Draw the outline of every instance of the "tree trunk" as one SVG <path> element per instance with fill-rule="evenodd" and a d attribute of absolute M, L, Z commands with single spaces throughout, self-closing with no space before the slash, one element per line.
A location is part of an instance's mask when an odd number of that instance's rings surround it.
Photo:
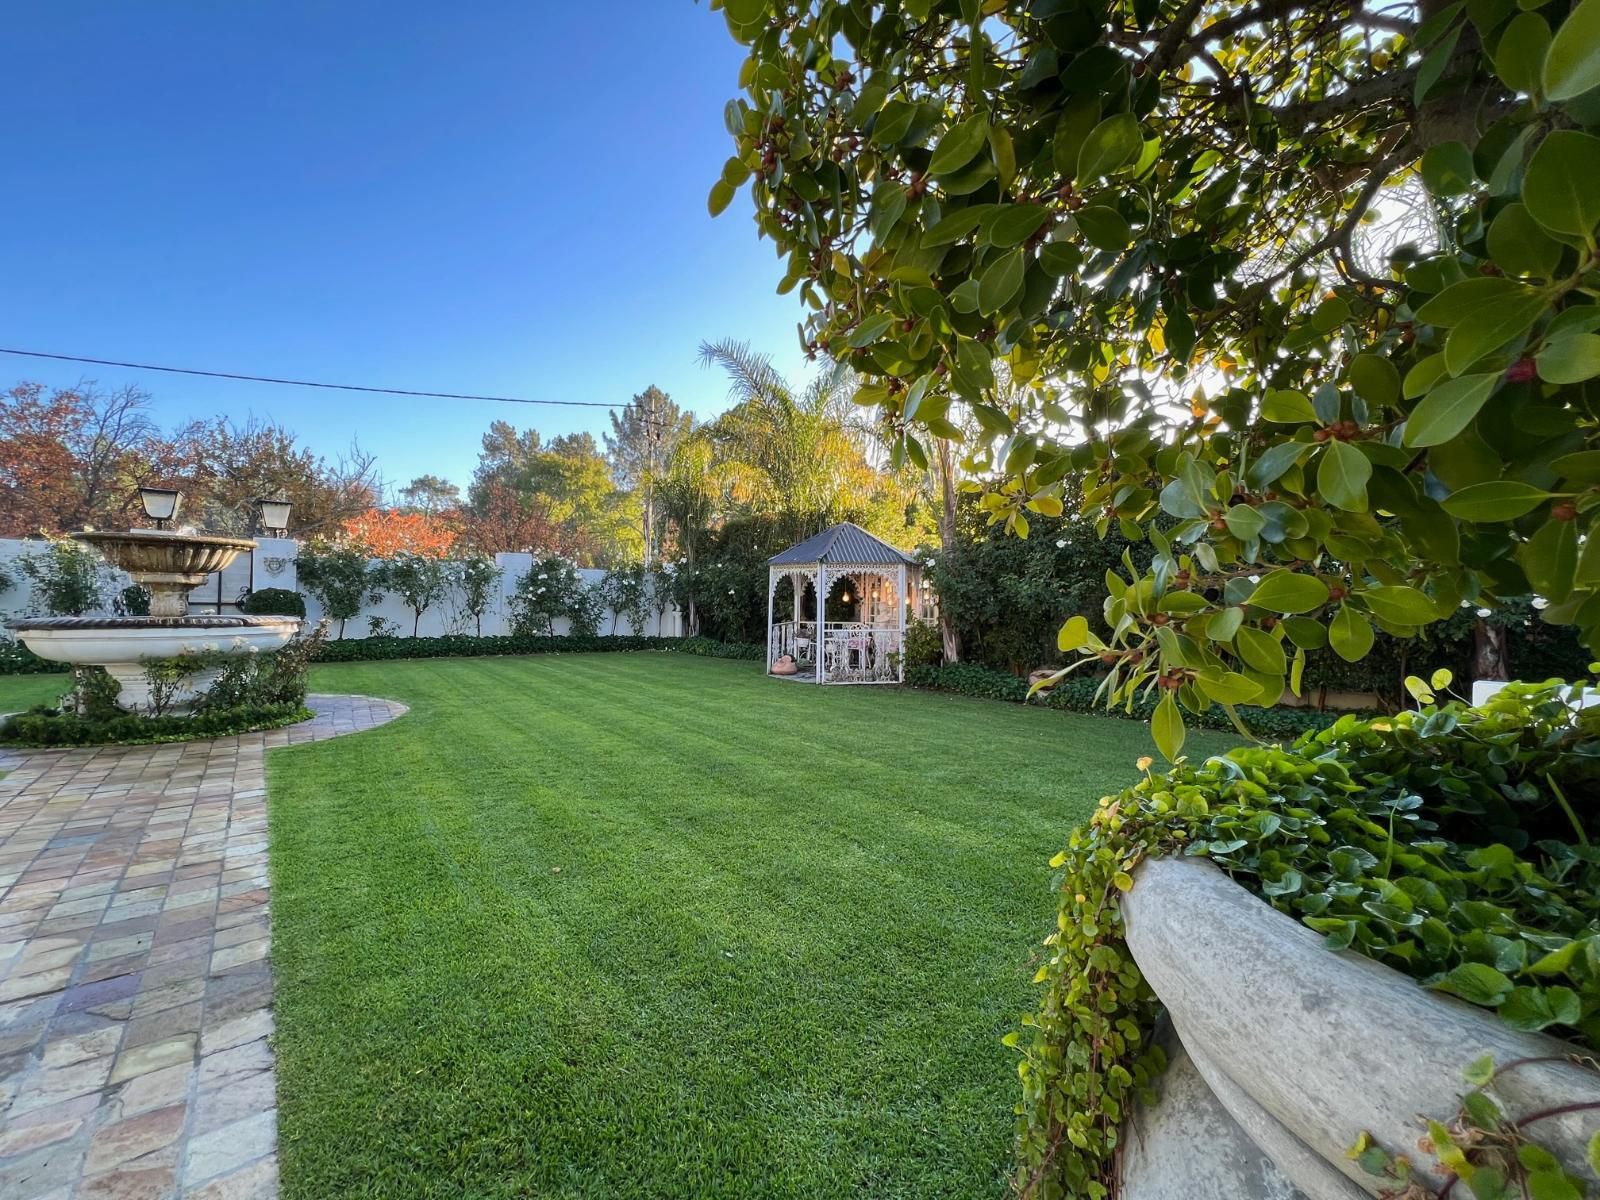
<path fill-rule="evenodd" d="M 1485 619 L 1477 618 L 1474 629 L 1474 649 L 1472 663 L 1473 680 L 1506 680 L 1510 679 L 1508 647 L 1504 626 L 1492 626 Z"/>
<path fill-rule="evenodd" d="M 937 441 L 938 471 L 941 493 L 941 504 L 938 526 L 942 549 L 948 551 L 957 543 L 956 516 L 957 506 L 954 463 L 949 441 L 941 438 Z M 944 662 L 957 663 L 961 658 L 962 647 L 959 633 L 945 609 L 940 605 L 939 620 Z"/>
<path fill-rule="evenodd" d="M 644 511 L 644 537 L 643 560 L 644 566 L 648 569 L 652 561 L 654 525 L 653 516 L 653 479 L 646 479 L 645 488 Z"/>

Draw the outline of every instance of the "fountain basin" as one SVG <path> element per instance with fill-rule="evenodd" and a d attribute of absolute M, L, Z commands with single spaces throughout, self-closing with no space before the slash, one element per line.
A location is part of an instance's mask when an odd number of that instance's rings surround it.
<path fill-rule="evenodd" d="M 275 616 L 201 616 L 160 618 L 136 617 L 69 617 L 22 619 L 7 625 L 30 650 L 42 658 L 78 666 L 101 665 L 122 685 L 117 704 L 128 711 L 145 712 L 151 709 L 150 687 L 144 666 L 148 660 L 170 659 L 186 654 L 216 653 L 244 655 L 274 651 L 289 643 L 301 625 L 299 618 Z M 213 683 L 221 668 L 201 669 L 180 682 L 169 702 L 185 707 Z"/>

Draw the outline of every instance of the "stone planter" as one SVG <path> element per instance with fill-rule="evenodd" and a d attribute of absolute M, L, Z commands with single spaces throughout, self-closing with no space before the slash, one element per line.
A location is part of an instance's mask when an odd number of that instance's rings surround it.
<path fill-rule="evenodd" d="M 1234 1197 L 1240 1200 L 1353 1200 L 1376 1195 L 1385 1181 L 1366 1174 L 1345 1152 L 1363 1130 L 1391 1152 L 1406 1154 L 1432 1188 L 1442 1187 L 1446 1177 L 1426 1170 L 1437 1165 L 1415 1148 L 1427 1117 L 1449 1122 L 1459 1108 L 1465 1066 L 1486 1053 L 1501 1065 L 1523 1058 L 1563 1058 L 1573 1047 L 1546 1036 L 1516 1032 L 1490 1012 L 1425 989 L 1395 971 L 1353 953 L 1327 951 L 1319 935 L 1266 904 L 1202 860 L 1173 858 L 1143 863 L 1123 904 L 1129 950 L 1167 1009 L 1182 1050 L 1163 1086 L 1164 1101 L 1131 1119 L 1122 1167 L 1124 1200 L 1168 1200 Z M 1528 1063 L 1503 1077 L 1494 1089 L 1513 1119 L 1565 1104 L 1600 1103 L 1600 1073 L 1566 1061 Z M 1600 1183 L 1585 1164 L 1584 1147 L 1600 1126 L 1600 1110 L 1540 1120 L 1536 1139 L 1581 1178 Z"/>

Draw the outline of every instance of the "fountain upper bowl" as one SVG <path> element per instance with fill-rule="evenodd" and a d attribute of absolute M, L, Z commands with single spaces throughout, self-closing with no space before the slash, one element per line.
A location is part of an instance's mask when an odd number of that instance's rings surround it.
<path fill-rule="evenodd" d="M 87 531 L 71 534 L 74 539 L 96 547 L 107 559 L 137 579 L 141 576 L 193 578 L 197 583 L 228 564 L 238 554 L 253 549 L 256 544 L 252 539 L 152 530 L 128 530 L 124 531 Z"/>

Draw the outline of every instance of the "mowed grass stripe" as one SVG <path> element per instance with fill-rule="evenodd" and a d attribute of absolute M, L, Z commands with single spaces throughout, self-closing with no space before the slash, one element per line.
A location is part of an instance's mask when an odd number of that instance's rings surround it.
<path fill-rule="evenodd" d="M 410 716 L 375 732 L 269 756 L 283 1173 L 288 1200 L 341 1196 L 1003 1196 L 1010 1157 L 1016 1062 L 998 1040 L 1032 999 L 1030 955 L 1052 918 L 1046 859 L 1099 795 L 1129 780 L 1148 740 L 1140 725 L 885 689 L 808 687 L 768 680 L 748 664 L 642 654 L 343 665 L 316 669 L 314 688 L 389 696 L 412 705 Z"/>

